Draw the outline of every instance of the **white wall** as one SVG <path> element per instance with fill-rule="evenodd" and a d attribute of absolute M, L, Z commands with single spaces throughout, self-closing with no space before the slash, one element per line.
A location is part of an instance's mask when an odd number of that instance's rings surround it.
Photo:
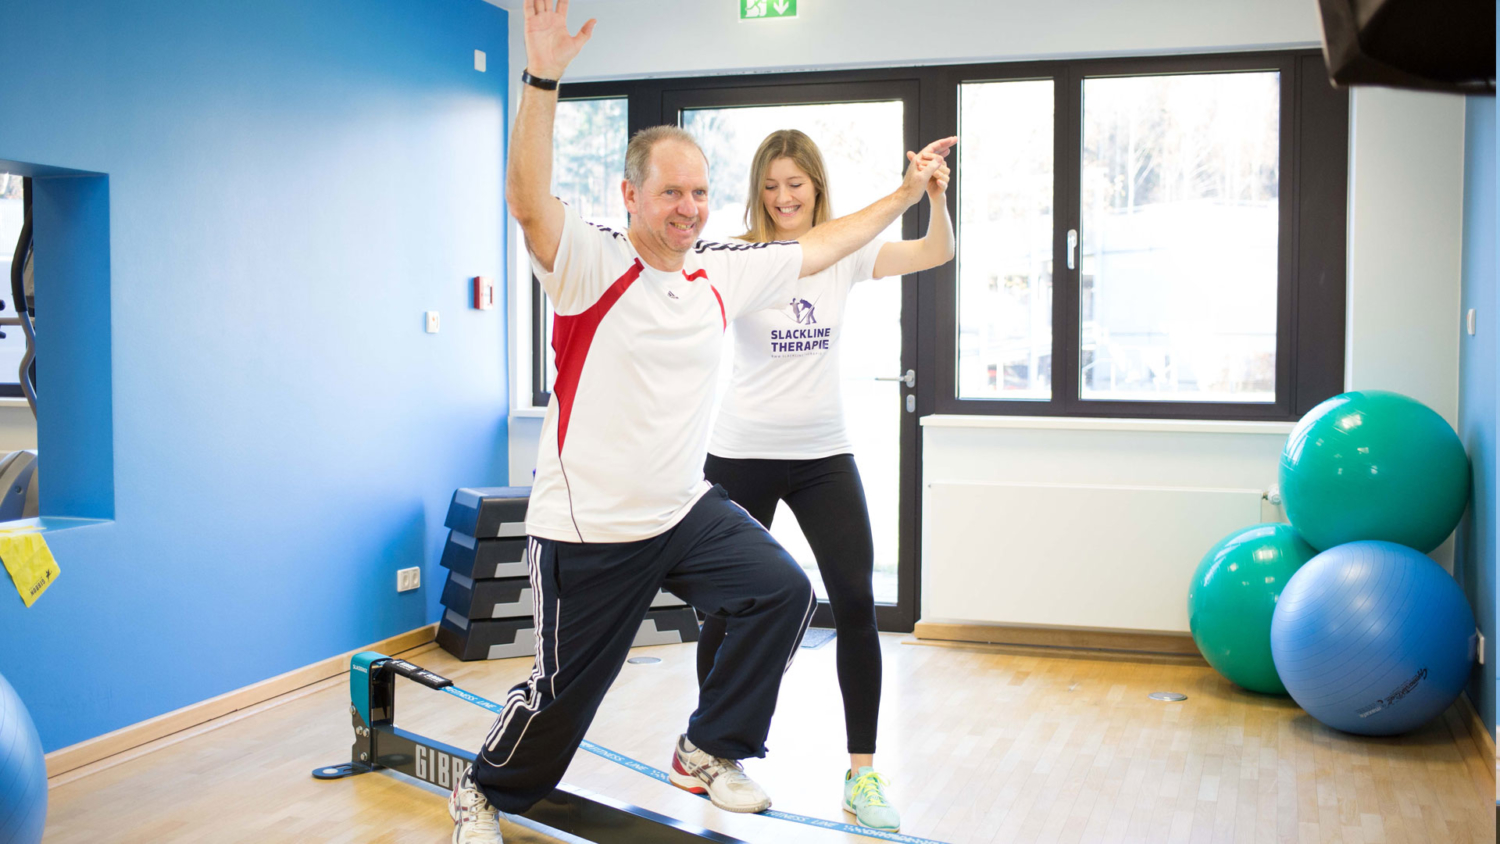
<path fill-rule="evenodd" d="M 1423 401 L 1456 426 L 1458 406 L 1458 361 L 1461 321 L 1460 304 L 1465 102 L 1463 96 L 1364 88 L 1355 90 L 1351 102 L 1349 275 L 1346 374 L 1346 388 L 1395 390 Z"/>
<path fill-rule="evenodd" d="M 29 407 L 24 399 L 16 399 L 0 398 L 0 455 L 19 449 L 36 449 L 36 420 Z"/>
<path fill-rule="evenodd" d="M 1314 45 L 1321 38 L 1316 6 L 1311 0 L 1056 0 L 958 0 L 927 6 L 906 0 L 799 0 L 798 19 L 740 22 L 735 0 L 574 0 L 568 16 L 575 26 L 594 16 L 599 22 L 592 40 L 568 71 L 573 81 L 660 76 L 1007 60 L 1011 59 L 1195 52 Z"/>

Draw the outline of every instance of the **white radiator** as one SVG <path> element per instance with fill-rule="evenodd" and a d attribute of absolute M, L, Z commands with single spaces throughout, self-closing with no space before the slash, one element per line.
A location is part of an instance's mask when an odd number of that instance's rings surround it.
<path fill-rule="evenodd" d="M 1212 545 L 1234 530 L 1281 517 L 1278 508 L 1263 507 L 1263 494 L 1275 480 L 1279 455 L 1289 425 L 1272 423 L 1204 423 L 931 417 L 924 420 L 922 619 L 926 620 L 1164 632 L 1187 632 L 1186 596 L 1193 570 Z"/>
<path fill-rule="evenodd" d="M 1232 530 L 1261 521 L 1261 489 L 1198 489 L 979 483 L 942 483 L 929 486 L 923 512 L 932 529 L 928 535 L 924 617 L 1010 623 L 1157 631 L 1187 631 L 1186 597 L 1190 576 L 1207 549 Z"/>

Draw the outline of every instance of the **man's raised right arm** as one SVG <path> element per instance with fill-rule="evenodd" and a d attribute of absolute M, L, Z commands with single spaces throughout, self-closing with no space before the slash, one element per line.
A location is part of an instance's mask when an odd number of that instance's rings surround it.
<path fill-rule="evenodd" d="M 529 250 L 539 264 L 550 272 L 553 268 L 564 225 L 564 211 L 560 201 L 551 194 L 553 127 L 558 99 L 557 90 L 544 90 L 526 83 L 522 90 L 510 146 L 506 188 L 508 210 L 521 226 Z M 593 18 L 584 24 L 577 35 L 569 35 L 566 20 L 568 0 L 550 0 L 522 0 L 528 73 L 534 77 L 557 80 L 591 36 L 595 23 Z"/>

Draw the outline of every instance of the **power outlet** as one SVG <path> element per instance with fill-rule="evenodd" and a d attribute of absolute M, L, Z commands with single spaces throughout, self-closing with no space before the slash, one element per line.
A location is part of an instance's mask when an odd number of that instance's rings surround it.
<path fill-rule="evenodd" d="M 415 590 L 420 587 L 420 575 L 421 571 L 420 567 L 410 567 L 397 570 L 397 588 L 398 592 L 403 592 Z"/>
<path fill-rule="evenodd" d="M 439 333 L 440 323 L 439 311 L 426 311 L 424 315 L 425 317 L 425 332 L 431 334 Z"/>

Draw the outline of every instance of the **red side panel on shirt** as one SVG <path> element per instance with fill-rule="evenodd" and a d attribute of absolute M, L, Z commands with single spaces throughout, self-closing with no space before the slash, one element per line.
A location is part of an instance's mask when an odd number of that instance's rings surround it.
<path fill-rule="evenodd" d="M 723 329 L 727 332 L 727 316 L 721 295 L 720 295 L 715 286 L 710 285 L 710 288 L 713 292 L 719 305 L 721 312 L 721 318 Z"/>
<path fill-rule="evenodd" d="M 638 259 L 629 270 L 612 284 L 595 304 L 582 313 L 574 315 L 554 315 L 552 344 L 555 356 L 557 373 L 553 389 L 559 402 L 558 449 L 561 454 L 582 369 L 597 329 L 609 311 L 642 272 L 642 265 Z"/>
<path fill-rule="evenodd" d="M 719 305 L 721 312 L 721 320 L 723 329 L 727 331 L 727 316 L 721 295 L 711 283 L 710 288 L 713 292 Z M 707 278 L 706 270 L 701 268 L 689 274 L 684 270 L 682 273 L 687 281 L 693 282 L 701 278 Z"/>

